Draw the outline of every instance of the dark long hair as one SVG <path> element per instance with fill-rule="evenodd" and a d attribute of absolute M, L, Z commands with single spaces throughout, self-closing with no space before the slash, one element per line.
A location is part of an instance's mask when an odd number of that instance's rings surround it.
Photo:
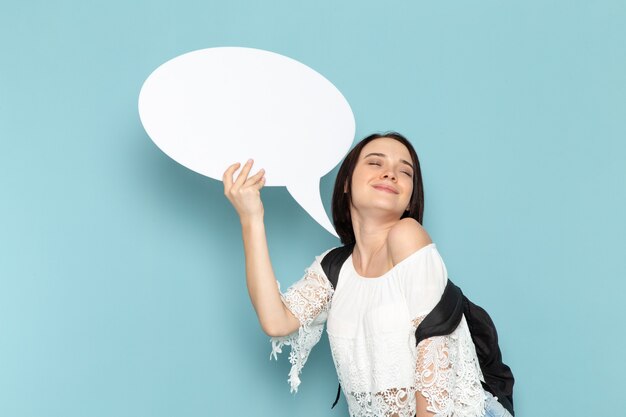
<path fill-rule="evenodd" d="M 424 205 L 424 195 L 421 171 L 418 157 L 416 152 L 411 143 L 402 135 L 396 132 L 386 132 L 373 134 L 366 137 L 358 143 L 346 156 L 343 161 L 336 178 L 334 188 L 332 199 L 332 213 L 335 229 L 344 245 L 355 243 L 355 238 L 350 211 L 352 175 L 363 147 L 373 140 L 381 138 L 389 138 L 394 139 L 405 145 L 411 155 L 412 163 L 414 167 L 413 184 L 413 190 L 409 205 L 409 210 L 404 212 L 401 218 L 412 217 L 422 224 Z M 344 188 L 347 184 L 347 192 L 344 192 Z"/>

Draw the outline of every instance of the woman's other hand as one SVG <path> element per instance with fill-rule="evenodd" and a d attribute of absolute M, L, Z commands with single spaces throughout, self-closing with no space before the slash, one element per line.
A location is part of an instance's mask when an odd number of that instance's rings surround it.
<path fill-rule="evenodd" d="M 238 169 L 241 164 L 235 163 L 228 167 L 223 176 L 224 190 L 225 195 L 234 207 L 242 221 L 253 218 L 263 217 L 264 211 L 262 202 L 260 196 L 260 190 L 265 184 L 264 170 L 260 169 L 257 173 L 250 177 L 248 177 L 254 161 L 251 158 L 243 167 L 235 180 L 233 180 L 233 174 Z"/>

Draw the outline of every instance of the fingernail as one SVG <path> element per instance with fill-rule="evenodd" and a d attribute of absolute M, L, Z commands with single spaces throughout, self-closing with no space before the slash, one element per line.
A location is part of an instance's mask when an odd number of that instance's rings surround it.
<path fill-rule="evenodd" d="M 252 163 L 253 161 L 253 159 L 248 159 L 247 163 Z"/>

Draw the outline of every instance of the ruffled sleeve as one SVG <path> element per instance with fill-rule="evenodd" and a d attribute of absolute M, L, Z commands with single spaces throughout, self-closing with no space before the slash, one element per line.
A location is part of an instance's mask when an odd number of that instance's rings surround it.
<path fill-rule="evenodd" d="M 298 330 L 286 336 L 271 338 L 272 348 L 270 358 L 277 359 L 277 354 L 282 352 L 282 347 L 287 344 L 291 349 L 289 356 L 291 367 L 288 380 L 292 392 L 296 392 L 301 382 L 299 376 L 311 350 L 320 340 L 327 317 L 331 298 L 333 293 L 333 289 L 321 266 L 321 260 L 330 249 L 316 258 L 310 267 L 306 269 L 303 277 L 288 288 L 286 292 L 281 294 L 281 299 L 286 306 L 301 323 Z M 281 285 L 277 282 L 279 290 Z"/>
<path fill-rule="evenodd" d="M 450 335 L 432 337 L 424 340 L 417 346 L 415 377 L 415 386 L 426 401 L 426 410 L 436 417 L 472 417 L 483 416 L 485 412 L 485 395 L 481 383 L 483 379 L 476 352 L 465 317 L 462 317 L 461 322 Z M 448 279 L 446 267 L 434 243 L 430 244 L 407 258 L 408 262 L 403 262 L 407 271 L 405 283 L 407 302 L 415 329 L 440 300 Z"/>

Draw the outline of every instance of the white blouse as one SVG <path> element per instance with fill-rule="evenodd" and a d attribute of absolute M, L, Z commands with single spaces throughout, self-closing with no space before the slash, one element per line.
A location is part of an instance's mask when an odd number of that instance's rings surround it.
<path fill-rule="evenodd" d="M 355 271 L 351 255 L 342 266 L 335 292 L 327 279 L 320 263 L 327 251 L 320 255 L 306 271 L 304 277 L 292 285 L 282 296 L 283 302 L 301 323 L 301 328 L 288 336 L 271 338 L 272 346 L 271 358 L 282 352 L 282 345 L 291 345 L 289 360 L 292 365 L 288 380 L 292 391 L 296 391 L 300 383 L 299 376 L 313 346 L 318 343 L 326 323 L 333 358 L 342 390 L 347 400 L 350 416 L 357 417 L 391 416 L 412 417 L 417 413 L 415 395 L 418 390 L 428 401 L 428 410 L 437 416 L 476 417 L 484 415 L 485 395 L 480 382 L 483 378 L 465 316 L 451 335 L 428 338 L 415 347 L 415 328 L 439 301 L 448 280 L 446 268 L 434 242 L 419 249 L 382 276 L 375 278 L 364 278 Z"/>

